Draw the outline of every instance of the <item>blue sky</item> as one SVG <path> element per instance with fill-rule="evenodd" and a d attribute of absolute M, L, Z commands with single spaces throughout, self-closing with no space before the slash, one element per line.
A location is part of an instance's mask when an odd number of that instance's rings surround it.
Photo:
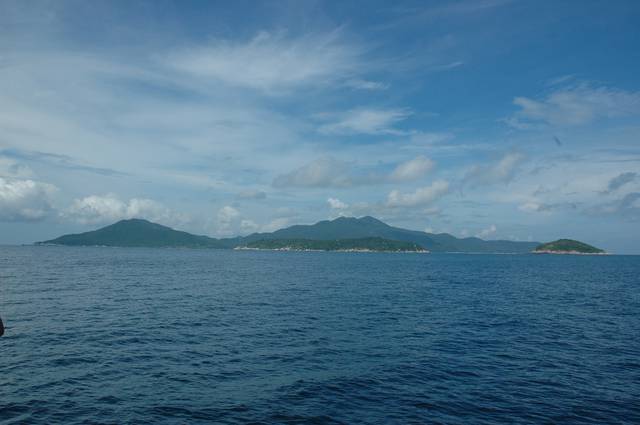
<path fill-rule="evenodd" d="M 449 2 L 168 2 L 0 1 L 0 243 L 29 243 L 66 233 L 92 229 L 123 218 L 142 217 L 188 231 L 222 237 L 338 217 L 372 215 L 400 227 L 484 238 L 546 241 L 564 237 L 579 239 L 618 253 L 640 253 L 640 53 L 639 2 L 478 0 Z"/>

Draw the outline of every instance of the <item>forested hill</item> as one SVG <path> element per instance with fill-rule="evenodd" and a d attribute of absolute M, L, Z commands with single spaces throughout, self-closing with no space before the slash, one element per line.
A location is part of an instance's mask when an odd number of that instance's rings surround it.
<path fill-rule="evenodd" d="M 243 237 L 219 239 L 187 233 L 141 219 L 123 220 L 100 229 L 83 233 L 66 235 L 38 244 L 47 244 L 81 246 L 163 247 L 218 248 L 233 248 L 250 244 L 262 240 L 305 240 L 322 241 L 351 239 L 378 238 L 393 241 L 412 243 L 432 252 L 497 253 L 527 253 L 532 251 L 540 244 L 536 242 L 523 242 L 499 240 L 484 240 L 473 237 L 460 239 L 446 233 L 436 234 L 394 227 L 370 216 L 360 218 L 346 217 L 323 221 L 310 225 L 296 225 L 268 233 L 256 233 Z"/>

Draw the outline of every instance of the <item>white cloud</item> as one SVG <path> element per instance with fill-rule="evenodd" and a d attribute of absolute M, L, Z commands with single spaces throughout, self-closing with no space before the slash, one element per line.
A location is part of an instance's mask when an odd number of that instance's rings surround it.
<path fill-rule="evenodd" d="M 449 190 L 449 183 L 443 180 L 439 180 L 434 182 L 429 186 L 416 189 L 413 193 L 402 193 L 397 190 L 394 190 L 389 193 L 386 204 L 390 207 L 409 207 L 427 205 L 435 201 L 445 195 Z"/>
<path fill-rule="evenodd" d="M 511 152 L 506 154 L 496 162 L 483 165 L 477 165 L 467 172 L 464 178 L 464 182 L 473 186 L 485 185 L 510 182 L 525 158 L 523 154 L 515 152 Z"/>
<path fill-rule="evenodd" d="M 335 31 L 325 34 L 313 35 L 297 38 L 288 38 L 284 32 L 278 33 L 261 32 L 246 42 L 233 42 L 218 40 L 205 47 L 192 48 L 176 51 L 167 58 L 166 62 L 172 67 L 199 77 L 220 81 L 231 85 L 255 89 L 270 93 L 297 86 L 312 84 L 320 84 L 350 75 L 357 68 L 362 52 L 357 48 L 342 42 L 340 31 Z"/>
<path fill-rule="evenodd" d="M 358 79 L 353 79 L 345 82 L 346 86 L 354 89 L 363 90 L 368 90 L 372 91 L 388 89 L 388 85 L 380 82 Z"/>
<path fill-rule="evenodd" d="M 514 98 L 514 104 L 520 107 L 519 111 L 506 121 L 515 128 L 525 128 L 534 123 L 544 123 L 554 126 L 575 126 L 587 124 L 601 118 L 609 118 L 636 115 L 640 115 L 640 92 L 631 92 L 603 86 L 596 87 L 585 84 L 581 84 L 576 86 L 559 89 L 553 92 L 543 99 L 537 100 L 525 97 L 518 97 Z"/>
<path fill-rule="evenodd" d="M 452 62 L 439 65 L 435 65 L 431 67 L 431 70 L 438 71 L 444 71 L 460 67 L 466 64 L 462 61 L 454 61 Z"/>
<path fill-rule="evenodd" d="M 331 197 L 327 199 L 327 203 L 328 203 L 331 209 L 342 210 L 347 209 L 349 206 L 345 203 L 336 198 L 331 198 Z"/>
<path fill-rule="evenodd" d="M 171 226 L 178 226 L 187 222 L 189 218 L 185 215 L 174 212 L 159 202 L 150 199 L 140 198 L 133 198 L 128 201 L 123 201 L 113 194 L 108 194 L 104 196 L 92 195 L 79 199 L 75 199 L 70 207 L 62 213 L 63 218 L 71 219 L 83 224 L 89 224 L 108 223 L 124 219 L 137 218 L 143 218 L 155 222 Z"/>
<path fill-rule="evenodd" d="M 53 209 L 51 202 L 52 195 L 57 191 L 56 187 L 50 184 L 29 180 L 13 179 L 0 177 L 0 221 L 36 221 L 44 219 Z"/>
<path fill-rule="evenodd" d="M 612 152 L 596 151 L 590 154 L 553 155 L 534 158 L 523 165 L 516 178 L 511 181 L 508 187 L 499 186 L 477 193 L 479 202 L 487 202 L 492 205 L 499 204 L 509 205 L 523 212 L 543 216 L 568 217 L 569 223 L 579 214 L 583 215 L 595 211 L 594 207 L 604 205 L 606 210 L 615 199 L 640 189 L 640 180 L 630 171 L 622 172 L 621 167 L 630 167 L 626 152 Z"/>
<path fill-rule="evenodd" d="M 240 212 L 236 209 L 234 207 L 230 206 L 226 206 L 222 207 L 218 212 L 217 216 L 219 221 L 228 222 L 240 216 Z"/>
<path fill-rule="evenodd" d="M 383 172 L 374 168 L 361 167 L 357 169 L 353 164 L 330 157 L 323 157 L 285 174 L 278 175 L 273 182 L 274 187 L 287 187 L 344 188 L 361 185 L 369 185 L 418 180 L 434 167 L 434 161 L 421 155 L 397 165 L 391 173 Z"/>
<path fill-rule="evenodd" d="M 234 237 L 240 235 L 246 235 L 258 231 L 260 227 L 254 220 L 245 217 L 245 215 L 238 209 L 230 205 L 226 205 L 220 208 L 219 208 L 213 220 L 209 220 L 209 226 L 215 236 L 224 238 L 229 237 Z"/>
<path fill-rule="evenodd" d="M 485 239 L 493 235 L 497 232 L 497 228 L 495 224 L 491 224 L 490 226 L 480 231 L 476 236 L 479 238 Z"/>
<path fill-rule="evenodd" d="M 423 176 L 434 167 L 434 161 L 421 155 L 406 162 L 399 164 L 389 177 L 393 181 L 406 181 L 415 180 Z"/>
<path fill-rule="evenodd" d="M 320 133 L 342 135 L 357 134 L 380 135 L 395 135 L 404 134 L 405 132 L 395 129 L 394 125 L 404 120 L 411 115 L 411 112 L 405 109 L 354 109 L 340 115 L 335 122 L 322 125 L 319 129 Z"/>
<path fill-rule="evenodd" d="M 537 212 L 541 211 L 543 206 L 538 202 L 531 201 L 520 204 L 518 207 L 519 210 L 526 212 Z"/>
<path fill-rule="evenodd" d="M 426 132 L 416 131 L 411 134 L 410 138 L 411 145 L 417 145 L 421 147 L 435 145 L 449 140 L 454 138 L 454 134 L 447 132 Z"/>
<path fill-rule="evenodd" d="M 219 236 L 232 236 L 236 228 L 241 215 L 239 211 L 235 208 L 231 206 L 227 205 L 219 209 L 217 213 L 217 223 L 216 231 Z"/>
<path fill-rule="evenodd" d="M 353 184 L 352 178 L 350 176 L 350 168 L 349 164 L 331 157 L 323 157 L 288 173 L 280 175 L 275 178 L 273 184 L 276 187 L 347 187 Z"/>
<path fill-rule="evenodd" d="M 326 200 L 330 208 L 331 212 L 330 214 L 332 218 L 338 216 L 348 216 L 353 214 L 353 211 L 350 209 L 348 204 L 342 201 L 337 198 L 330 197 Z"/>
<path fill-rule="evenodd" d="M 280 217 L 273 220 L 261 228 L 261 232 L 272 232 L 283 228 L 288 226 L 291 222 L 289 217 Z"/>
<path fill-rule="evenodd" d="M 555 212 L 563 210 L 576 210 L 581 203 L 577 202 L 544 202 L 537 200 L 532 200 L 518 205 L 518 209 L 525 212 L 530 213 L 538 213 L 546 215 L 550 215 Z"/>
<path fill-rule="evenodd" d="M 568 75 L 564 75 L 557 77 L 549 79 L 546 83 L 547 86 L 555 86 L 564 84 L 573 80 L 575 80 L 576 76 L 577 75 L 571 74 L 566 74 Z"/>

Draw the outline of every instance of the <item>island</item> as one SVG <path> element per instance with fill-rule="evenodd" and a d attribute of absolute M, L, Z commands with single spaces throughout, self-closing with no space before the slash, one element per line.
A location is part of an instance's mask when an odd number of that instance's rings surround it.
<path fill-rule="evenodd" d="M 266 250 L 289 251 L 328 251 L 351 252 L 394 252 L 417 253 L 426 253 L 430 252 L 415 243 L 393 240 L 377 237 L 368 237 L 370 238 L 323 240 L 297 239 L 264 239 L 252 242 L 245 245 L 236 247 L 237 250 Z"/>
<path fill-rule="evenodd" d="M 228 247 L 216 239 L 200 235 L 195 235 L 185 232 L 175 230 L 165 226 L 142 219 L 127 219 L 96 230 L 77 234 L 67 234 L 51 240 L 35 243 L 39 245 L 93 246 L 112 247 L 146 247 L 155 248 L 160 247 L 183 248 L 223 248 Z"/>
<path fill-rule="evenodd" d="M 560 239 L 555 241 L 541 244 L 532 252 L 538 254 L 567 254 L 590 255 L 602 255 L 607 253 L 603 250 L 579 241 L 568 239 Z"/>
<path fill-rule="evenodd" d="M 514 253 L 528 254 L 538 246 L 540 242 L 499 240 L 485 240 L 475 237 L 458 238 L 448 233 L 431 233 L 392 226 L 370 216 L 360 217 L 339 217 L 332 220 L 323 220 L 314 224 L 294 225 L 271 232 L 263 232 L 224 238 L 217 238 L 185 232 L 143 219 L 135 218 L 122 220 L 95 230 L 66 235 L 36 243 L 38 245 L 152 248 L 232 249 L 242 247 L 261 247 L 272 250 L 276 247 L 295 246 L 301 249 L 334 250 L 362 250 L 419 252 L 418 248 L 433 253 Z"/>

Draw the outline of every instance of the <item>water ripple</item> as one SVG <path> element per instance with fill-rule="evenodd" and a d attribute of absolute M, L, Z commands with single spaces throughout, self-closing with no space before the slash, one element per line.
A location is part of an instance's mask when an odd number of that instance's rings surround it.
<path fill-rule="evenodd" d="M 452 255 L 407 256 L 382 254 L 237 252 L 206 250 L 1 247 L 0 252 L 0 312 L 8 329 L 0 341 L 0 422 L 10 424 L 35 423 L 171 423 L 284 424 L 565 423 L 588 424 L 640 423 L 640 257 L 611 257 Z"/>

